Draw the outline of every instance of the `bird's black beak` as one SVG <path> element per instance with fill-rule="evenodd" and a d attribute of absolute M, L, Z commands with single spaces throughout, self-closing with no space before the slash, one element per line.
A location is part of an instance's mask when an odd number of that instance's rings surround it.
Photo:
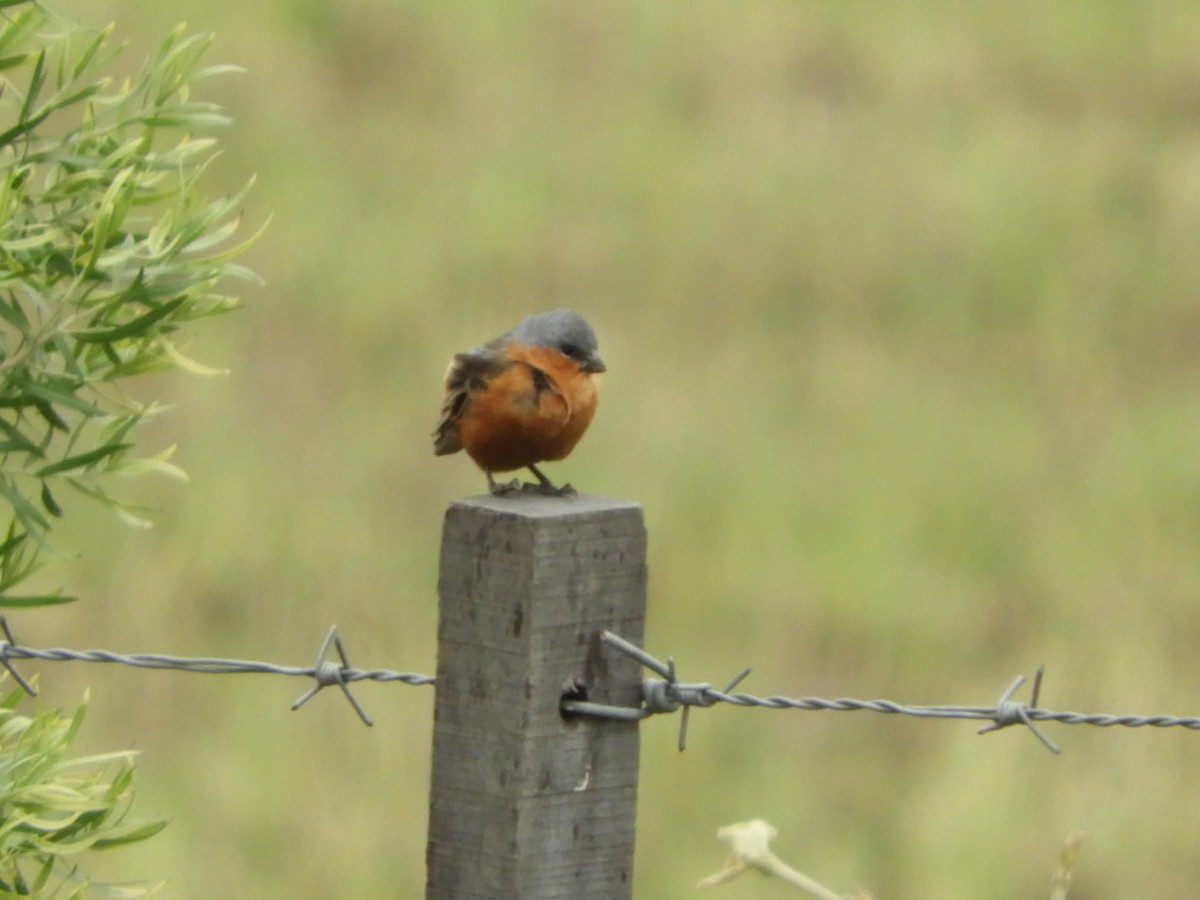
<path fill-rule="evenodd" d="M 581 362 L 580 367 L 581 370 L 588 373 L 599 374 L 607 371 L 606 365 L 597 353 L 592 352 Z"/>

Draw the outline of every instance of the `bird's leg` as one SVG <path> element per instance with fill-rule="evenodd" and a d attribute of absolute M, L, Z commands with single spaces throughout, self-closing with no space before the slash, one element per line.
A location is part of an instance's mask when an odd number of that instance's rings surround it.
<path fill-rule="evenodd" d="M 555 486 L 535 465 L 531 464 L 527 467 L 538 480 L 539 484 L 526 484 L 523 489 L 551 496 L 564 496 L 576 494 L 575 490 L 569 483 L 561 486 Z"/>
<path fill-rule="evenodd" d="M 490 494 L 494 496 L 502 496 L 520 488 L 520 484 L 517 479 L 513 479 L 507 482 L 497 483 L 494 479 L 491 470 L 485 470 Z"/>

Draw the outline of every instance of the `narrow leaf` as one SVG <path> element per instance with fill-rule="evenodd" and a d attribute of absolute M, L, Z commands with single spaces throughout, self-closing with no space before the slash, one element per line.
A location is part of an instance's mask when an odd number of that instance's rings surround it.
<path fill-rule="evenodd" d="M 193 374 L 208 377 L 220 376 L 229 374 L 230 370 L 226 368 L 209 367 L 185 355 L 169 341 L 164 340 L 160 346 L 170 360 L 178 367 Z"/>
<path fill-rule="evenodd" d="M 30 501 L 13 488 L 7 479 L 0 479 L 0 493 L 9 503 L 25 531 L 40 540 L 40 533 L 45 532 L 49 527 L 49 522 Z"/>
<path fill-rule="evenodd" d="M 44 508 L 54 517 L 59 518 L 63 517 L 63 511 L 53 496 L 48 484 L 43 481 L 41 491 L 41 500 Z"/>
<path fill-rule="evenodd" d="M 57 428 L 68 430 L 66 423 L 51 410 L 43 410 L 42 405 L 59 404 L 83 413 L 91 418 L 102 415 L 103 411 L 94 404 L 80 398 L 70 391 L 79 385 L 73 383 L 68 384 L 64 381 L 62 389 L 41 384 L 30 384 L 25 387 L 26 391 L 35 398 L 33 402 L 38 411 Z"/>
<path fill-rule="evenodd" d="M 124 826 L 113 829 L 108 833 L 110 836 L 97 839 L 92 846 L 96 849 L 104 849 L 142 841 L 154 836 L 163 830 L 168 823 L 164 820 L 137 825 Z"/>
<path fill-rule="evenodd" d="M 149 326 L 169 315 L 185 302 L 187 298 L 183 296 L 179 296 L 122 325 L 101 331 L 76 332 L 73 336 L 82 343 L 106 343 L 144 333 Z"/>
<path fill-rule="evenodd" d="M 97 32 L 94 38 L 81 54 L 74 67 L 72 75 L 75 79 L 79 78 L 91 63 L 100 49 L 111 35 L 114 28 L 114 24 L 110 24 Z"/>
<path fill-rule="evenodd" d="M 6 303 L 0 301 L 0 317 L 14 326 L 25 336 L 29 336 L 30 326 L 28 320 L 21 306 L 14 296 Z"/>
<path fill-rule="evenodd" d="M 0 430 L 8 439 L 0 444 L 0 449 L 4 452 L 27 452 L 39 457 L 44 455 L 38 445 L 18 429 L 16 425 L 0 417 Z"/>
<path fill-rule="evenodd" d="M 65 458 L 59 461 L 42 467 L 33 474 L 37 477 L 43 478 L 66 471 L 88 467 L 104 458 L 112 456 L 132 446 L 128 443 L 111 443 L 104 446 L 79 454 Z"/>
<path fill-rule="evenodd" d="M 47 110 L 35 117 L 18 123 L 0 134 L 0 146 L 5 146 L 12 143 L 20 136 L 32 130 L 42 123 L 50 115 L 50 111 Z"/>
<path fill-rule="evenodd" d="M 30 118 L 33 107 L 44 83 L 45 77 L 45 50 L 41 50 L 37 55 L 26 96 L 19 114 L 18 121 L 24 121 Z"/>
<path fill-rule="evenodd" d="M 28 535 L 22 532 L 14 534 L 10 526 L 10 535 L 0 546 L 0 559 L 5 557 L 27 540 Z"/>
<path fill-rule="evenodd" d="M 57 594 L 29 595 L 12 595 L 0 594 L 0 607 L 11 608 L 30 608 L 55 605 L 60 605 L 77 601 L 76 597 Z"/>

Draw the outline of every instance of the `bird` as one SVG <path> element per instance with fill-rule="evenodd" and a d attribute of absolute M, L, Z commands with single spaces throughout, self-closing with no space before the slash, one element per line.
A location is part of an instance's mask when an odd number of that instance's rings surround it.
<path fill-rule="evenodd" d="M 440 418 L 432 435 L 435 455 L 442 456 L 464 450 L 485 474 L 490 494 L 501 495 L 520 489 L 555 496 L 575 493 L 570 484 L 556 485 L 539 470 L 537 463 L 564 459 L 574 448 L 593 419 L 598 400 L 599 375 L 607 370 L 593 329 L 579 313 L 565 308 L 525 316 L 512 330 L 484 344 L 453 356 L 444 377 L 445 393 Z M 526 467 L 537 479 L 537 484 L 521 485 L 519 481 L 497 482 L 494 474 L 515 471 Z"/>

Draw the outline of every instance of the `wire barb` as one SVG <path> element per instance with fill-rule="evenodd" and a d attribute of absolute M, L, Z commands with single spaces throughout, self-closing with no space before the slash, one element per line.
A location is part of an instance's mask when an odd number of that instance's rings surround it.
<path fill-rule="evenodd" d="M 332 684 L 337 685 L 360 718 L 369 727 L 374 724 L 359 704 L 347 685 L 343 674 L 351 668 L 335 624 L 331 628 L 317 654 L 316 663 L 312 672 L 316 684 L 292 704 L 293 711 L 298 709 L 322 689 Z M 326 658 L 331 642 L 334 646 L 341 661 L 340 666 Z"/>
<path fill-rule="evenodd" d="M 3 633 L 5 639 L 0 647 L 0 664 L 8 673 L 29 696 L 37 696 L 37 692 L 19 673 L 10 661 L 10 651 L 16 643 L 5 616 L 0 615 L 0 629 Z"/>
<path fill-rule="evenodd" d="M 601 640 L 623 653 L 663 676 L 663 680 L 648 679 L 643 682 L 643 699 L 646 704 L 646 715 L 665 712 L 674 712 L 682 707 L 680 727 L 677 745 L 680 752 L 685 751 L 689 722 L 689 713 L 692 706 L 707 707 L 721 700 L 751 672 L 751 668 L 747 667 L 731 680 L 722 692 L 714 692 L 709 683 L 683 683 L 679 681 L 674 657 L 669 657 L 665 665 L 646 652 L 611 632 L 606 631 L 601 634 Z"/>
<path fill-rule="evenodd" d="M 1030 719 L 1028 706 L 1010 700 L 1015 692 L 1025 681 L 1025 676 L 1018 676 L 998 700 L 995 712 L 994 721 L 978 730 L 977 734 L 984 734 L 1017 724 L 1026 726 L 1042 744 L 1055 754 L 1060 754 L 1062 750 Z M 1045 666 L 1039 666 L 1035 674 L 1031 697 L 1032 705 L 1036 708 Z"/>

